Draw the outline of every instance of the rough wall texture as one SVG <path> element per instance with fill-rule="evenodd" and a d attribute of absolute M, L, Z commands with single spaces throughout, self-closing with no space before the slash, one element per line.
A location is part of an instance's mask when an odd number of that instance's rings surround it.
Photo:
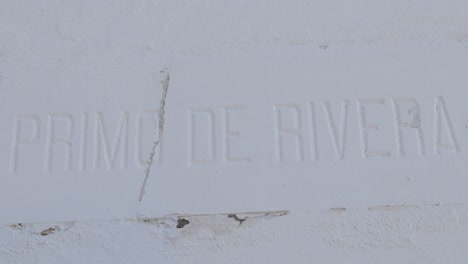
<path fill-rule="evenodd" d="M 286 1 L 278 0 L 240 1 L 182 0 L 122 1 L 14 1 L 0 0 L 0 161 L 0 263 L 374 263 L 467 263 L 468 223 L 466 162 L 468 109 L 465 99 L 468 94 L 468 3 L 464 1 L 366 1 Z"/>
<path fill-rule="evenodd" d="M 355 209 L 336 208 L 320 211 L 249 213 L 235 215 L 243 222 L 227 214 L 210 215 L 171 216 L 155 219 L 126 219 L 99 221 L 29 224 L 5 226 L 1 229 L 1 254 L 3 263 L 132 263 L 136 261 L 140 263 L 280 263 L 288 262 L 299 263 L 445 263 L 464 263 L 467 257 L 466 246 L 468 211 L 464 205 L 432 205 L 418 206 L 412 205 Z M 186 219 L 189 223 L 182 227 L 179 219 Z"/>

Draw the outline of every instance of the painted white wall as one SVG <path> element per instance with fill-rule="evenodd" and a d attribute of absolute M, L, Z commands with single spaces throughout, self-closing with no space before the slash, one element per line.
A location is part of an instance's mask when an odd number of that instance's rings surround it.
<path fill-rule="evenodd" d="M 468 219 L 467 194 L 468 108 L 465 101 L 468 95 L 468 3 L 461 1 L 205 1 L 0 1 L 0 184 L 0 263 L 394 263 L 465 263 Z"/>

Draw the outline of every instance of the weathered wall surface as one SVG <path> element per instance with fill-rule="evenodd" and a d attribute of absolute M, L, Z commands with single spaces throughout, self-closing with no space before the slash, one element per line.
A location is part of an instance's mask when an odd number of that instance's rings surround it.
<path fill-rule="evenodd" d="M 52 1 L 0 1 L 0 263 L 465 263 L 468 259 L 467 163 L 468 93 L 468 3 L 464 1 L 271 1 Z"/>

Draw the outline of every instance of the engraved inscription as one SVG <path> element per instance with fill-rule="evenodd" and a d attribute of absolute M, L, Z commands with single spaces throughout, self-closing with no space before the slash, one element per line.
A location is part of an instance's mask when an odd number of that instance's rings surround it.
<path fill-rule="evenodd" d="M 17 167 L 18 152 L 20 148 L 29 145 L 37 143 L 39 139 L 40 125 L 40 120 L 38 116 L 34 115 L 18 115 L 14 117 L 13 128 L 13 139 L 11 144 L 10 155 L 10 161 L 9 170 L 10 174 L 15 172 Z M 25 123 L 29 123 L 31 126 L 31 134 L 27 137 L 22 135 Z"/>
<path fill-rule="evenodd" d="M 246 156 L 242 156 L 238 154 L 237 155 L 232 152 L 232 146 L 235 142 L 239 140 L 241 134 L 238 130 L 234 130 L 231 126 L 232 126 L 231 117 L 234 113 L 245 110 L 245 106 L 241 105 L 236 106 L 226 106 L 222 108 L 223 118 L 223 159 L 225 163 L 250 162 L 250 157 Z"/>
<path fill-rule="evenodd" d="M 329 101 L 323 101 L 322 104 L 323 111 L 326 118 L 330 138 L 335 154 L 336 158 L 339 160 L 344 158 L 344 154 L 346 141 L 346 134 L 348 111 L 349 101 L 345 99 L 341 104 L 339 127 L 337 128 L 334 117 L 333 118 L 332 108 Z"/>
<path fill-rule="evenodd" d="M 379 127 L 377 124 L 369 123 L 366 112 L 366 106 L 374 104 L 385 106 L 385 102 L 383 98 L 381 99 L 374 99 L 358 100 L 356 101 L 359 124 L 359 129 L 361 140 L 361 144 L 362 156 L 363 158 L 379 156 L 390 156 L 391 152 L 388 150 L 370 150 L 369 146 L 369 142 L 368 133 L 371 131 L 378 131 Z"/>
<path fill-rule="evenodd" d="M 431 157 L 444 157 L 448 155 L 462 155 L 464 139 L 457 132 L 460 126 L 465 127 L 466 117 L 460 120 L 445 97 L 437 96 L 423 100 L 424 116 L 422 115 L 420 101 L 413 97 L 371 98 L 339 101 L 335 104 L 330 100 L 273 103 L 264 107 L 260 116 L 251 110 L 261 108 L 240 104 L 213 106 L 186 107 L 186 116 L 177 118 L 175 126 L 184 129 L 185 139 L 180 141 L 176 162 L 181 162 L 181 166 L 250 166 L 254 161 L 267 159 L 278 164 L 310 163 L 314 164 L 329 160 L 359 159 L 368 160 L 426 156 L 425 141 L 430 140 Z M 155 109 L 146 108 L 138 111 L 124 111 L 115 113 L 93 112 L 72 113 L 60 112 L 37 114 L 20 114 L 12 116 L 8 170 L 10 174 L 19 173 L 28 163 L 28 159 L 41 160 L 38 170 L 46 174 L 57 173 L 111 171 L 137 168 L 142 169 L 148 166 L 146 154 L 154 142 L 159 140 L 152 166 L 163 165 L 164 142 L 159 137 L 159 112 Z M 270 149 L 271 157 L 258 157 L 262 152 L 255 148 Z M 356 108 L 355 115 L 348 110 L 353 103 Z M 253 143 L 253 135 L 265 135 Z M 170 157 L 174 163 L 174 152 L 168 152 Z M 180 151 L 186 155 L 182 157 Z"/>
<path fill-rule="evenodd" d="M 318 160 L 319 156 L 318 154 L 317 139 L 317 131 L 315 103 L 310 101 L 307 105 L 308 109 L 309 127 L 309 135 L 311 154 L 311 160 L 316 161 L 314 160 Z"/>
<path fill-rule="evenodd" d="M 408 130 L 413 131 L 416 137 L 418 152 L 419 156 L 423 156 L 425 152 L 424 149 L 424 142 L 423 133 L 421 125 L 421 114 L 419 104 L 414 98 L 395 98 L 391 100 L 394 118 L 394 123 L 396 139 L 397 153 L 398 156 L 402 157 L 406 156 L 406 151 L 404 141 L 404 130 Z M 402 108 L 404 106 L 408 114 L 408 119 L 404 120 L 403 121 Z"/>
<path fill-rule="evenodd" d="M 48 117 L 47 138 L 46 140 L 44 170 L 46 173 L 51 171 L 53 161 L 54 147 L 59 144 L 63 145 L 65 153 L 65 172 L 71 171 L 72 166 L 73 154 L 73 146 L 71 142 L 71 138 L 73 134 L 74 120 L 72 115 L 67 113 L 57 113 L 55 114 L 49 114 Z M 64 136 L 60 137 L 57 136 L 56 125 L 57 122 L 63 122 L 66 126 L 66 133 Z"/>
<path fill-rule="evenodd" d="M 94 136 L 95 138 L 94 159 L 94 163 L 93 167 L 95 171 L 100 167 L 101 163 L 101 159 L 104 158 L 106 167 L 108 169 L 114 168 L 116 160 L 117 152 L 120 149 L 120 168 L 123 169 L 126 167 L 127 161 L 127 149 L 128 119 L 128 112 L 123 112 L 120 119 L 118 123 L 118 128 L 115 135 L 112 145 L 111 146 L 109 135 L 105 125 L 102 111 L 95 113 L 95 132 Z"/>
<path fill-rule="evenodd" d="M 159 125 L 159 111 L 157 110 L 147 109 L 140 112 L 137 117 L 136 121 L 135 152 L 135 162 L 137 166 L 143 168 L 148 166 L 149 162 L 145 153 L 148 153 L 150 149 L 150 144 L 147 142 L 153 142 L 159 140 L 159 144 L 156 148 L 156 152 L 155 156 L 153 160 L 153 164 L 160 165 L 162 161 L 163 147 L 163 139 L 158 139 Z M 148 129 L 144 129 L 147 122 L 144 121 L 150 118 L 151 125 Z M 148 138 L 144 136 L 146 131 L 151 136 L 150 140 L 143 140 Z"/>
<path fill-rule="evenodd" d="M 454 129 L 453 130 L 452 122 L 448 114 L 446 105 L 443 97 L 437 96 L 435 99 L 435 112 L 434 117 L 435 115 L 434 134 L 434 154 L 439 155 L 445 150 L 451 150 L 455 154 L 460 153 L 460 148 L 457 141 Z M 443 125 L 446 133 L 448 137 L 449 143 L 442 143 L 442 137 Z"/>
<path fill-rule="evenodd" d="M 216 153 L 215 144 L 215 118 L 214 111 L 209 108 L 190 108 L 188 112 L 188 121 L 189 133 L 189 151 L 188 149 L 189 157 L 189 165 L 200 164 L 205 164 L 214 161 Z M 201 125 L 204 120 L 205 127 L 204 132 Z"/>
<path fill-rule="evenodd" d="M 295 104 L 275 104 L 274 107 L 275 137 L 276 155 L 276 161 L 280 162 L 284 161 L 286 156 L 285 143 L 287 137 L 289 137 L 293 140 L 295 145 L 294 150 L 295 161 L 299 162 L 303 161 L 304 157 L 303 141 L 302 130 L 302 122 L 301 111 L 299 106 Z M 291 123 L 289 126 L 285 125 L 287 117 L 285 116 L 291 116 Z"/>
<path fill-rule="evenodd" d="M 81 123 L 80 140 L 79 167 L 79 171 L 82 172 L 86 171 L 87 167 L 87 161 L 86 163 L 87 154 L 86 156 L 87 150 L 88 134 L 88 122 L 89 116 L 88 118 L 88 113 L 84 112 L 86 113 L 82 113 Z"/>

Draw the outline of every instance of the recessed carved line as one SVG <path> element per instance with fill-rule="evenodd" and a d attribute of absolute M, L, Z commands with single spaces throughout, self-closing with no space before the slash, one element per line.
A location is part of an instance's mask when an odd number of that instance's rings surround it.
<path fill-rule="evenodd" d="M 397 155 L 400 157 L 406 156 L 406 150 L 404 142 L 403 129 L 410 129 L 414 130 L 416 134 L 417 146 L 419 156 L 424 156 L 425 152 L 423 132 L 421 124 L 421 113 L 419 104 L 417 100 L 413 98 L 393 98 L 391 101 L 393 114 L 394 118 L 394 127 L 396 138 Z M 401 111 L 401 105 L 403 104 L 410 105 L 408 112 L 411 115 L 412 119 L 406 122 L 402 122 Z"/>
<path fill-rule="evenodd" d="M 356 101 L 358 120 L 358 124 L 361 146 L 361 150 L 362 158 L 377 157 L 387 157 L 391 155 L 390 150 L 370 150 L 369 145 L 369 134 L 368 134 L 370 130 L 377 131 L 379 130 L 379 126 L 376 124 L 369 124 L 367 118 L 367 113 L 366 106 L 371 104 L 385 106 L 385 100 L 382 98 L 377 98 L 375 99 L 364 99 Z"/>
<path fill-rule="evenodd" d="M 222 106 L 222 118 L 223 128 L 222 126 L 223 131 L 222 135 L 223 139 L 223 163 L 228 164 L 226 163 L 239 162 L 245 162 L 250 163 L 251 159 L 247 156 L 240 156 L 232 154 L 231 147 L 233 144 L 231 140 L 232 139 L 240 138 L 241 134 L 238 130 L 233 130 L 231 127 L 231 116 L 232 112 L 238 111 L 246 109 L 246 105 L 234 105 L 230 106 Z"/>
<path fill-rule="evenodd" d="M 80 134 L 81 132 L 80 139 L 80 151 L 79 170 L 80 172 L 84 172 L 86 169 L 87 165 L 86 160 L 88 136 L 88 114 L 89 113 L 85 112 L 82 115 L 82 120 L 81 129 Z"/>
<path fill-rule="evenodd" d="M 16 115 L 14 119 L 13 129 L 12 138 L 13 136 L 10 152 L 10 156 L 9 173 L 11 174 L 16 172 L 18 147 L 21 145 L 30 145 L 39 142 L 40 124 L 40 118 L 36 115 Z M 28 139 L 22 139 L 21 136 L 22 123 L 26 121 L 32 122 L 32 136 Z"/>
<path fill-rule="evenodd" d="M 189 130 L 188 137 L 188 166 L 206 164 L 212 162 L 216 157 L 216 150 L 215 127 L 215 112 L 211 108 L 205 107 L 188 107 L 188 126 Z M 196 146 L 195 142 L 196 134 L 196 125 L 195 118 L 196 114 L 200 115 L 203 114 L 207 117 L 208 121 L 207 140 L 208 153 L 206 158 L 196 157 Z"/>
<path fill-rule="evenodd" d="M 302 162 L 304 159 L 304 154 L 303 143 L 304 139 L 302 133 L 302 128 L 303 130 L 301 111 L 300 107 L 296 104 L 292 103 L 278 103 L 273 105 L 274 131 L 276 151 L 276 162 L 283 162 L 285 157 L 283 148 L 284 142 L 284 137 L 288 136 L 293 137 L 296 144 L 295 150 L 296 152 L 296 162 Z M 293 114 L 293 127 L 288 128 L 284 127 L 283 110 L 291 110 Z"/>
<path fill-rule="evenodd" d="M 73 145 L 71 141 L 73 135 L 74 125 L 75 121 L 72 115 L 68 113 L 54 113 L 48 115 L 47 135 L 45 155 L 44 168 L 44 173 L 50 173 L 52 169 L 53 159 L 54 145 L 59 144 L 63 144 L 65 148 L 66 155 L 65 156 L 65 172 L 69 172 L 72 168 L 73 152 Z M 61 138 L 57 138 L 55 134 L 55 123 L 60 120 L 65 123 L 67 128 L 65 137 Z"/>
<path fill-rule="evenodd" d="M 434 118 L 435 116 L 434 123 L 434 155 L 440 155 L 443 149 L 446 150 L 452 150 L 456 154 L 460 153 L 460 148 L 452 123 L 451 119 L 448 112 L 445 100 L 442 96 L 435 96 Z M 441 139 L 442 135 L 442 121 L 445 121 L 445 130 L 448 135 L 448 138 L 451 144 L 443 144 Z"/>
<path fill-rule="evenodd" d="M 311 101 L 307 104 L 308 108 L 309 118 L 309 136 L 310 140 L 311 156 L 311 160 L 316 161 L 319 159 L 318 147 L 317 138 L 317 131 L 316 116 L 315 103 Z"/>
<path fill-rule="evenodd" d="M 326 119 L 329 134 L 335 154 L 336 158 L 340 160 L 344 158 L 344 154 L 346 142 L 346 135 L 347 125 L 348 111 L 349 101 L 345 100 L 341 103 L 341 107 L 339 131 L 337 130 L 337 126 L 334 119 L 331 106 L 330 101 L 322 101 L 322 108 Z"/>

